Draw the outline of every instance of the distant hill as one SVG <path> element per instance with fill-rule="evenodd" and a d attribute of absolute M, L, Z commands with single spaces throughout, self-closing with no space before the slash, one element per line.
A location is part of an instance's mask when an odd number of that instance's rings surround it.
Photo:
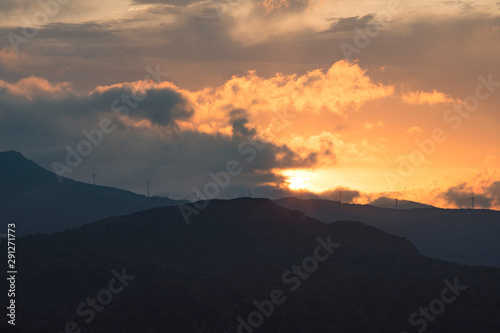
<path fill-rule="evenodd" d="M 278 205 L 287 208 L 301 211 L 307 215 L 327 223 L 343 220 L 356 220 L 390 233 L 405 237 L 413 242 L 422 255 L 464 264 L 493 266 L 500 267 L 500 223 L 500 212 L 491 210 L 447 209 L 432 208 L 400 210 L 398 215 L 395 209 L 380 208 L 369 205 L 343 204 L 337 201 L 321 200 L 302 200 L 295 198 L 286 198 L 273 201 Z"/>
<path fill-rule="evenodd" d="M 111 216 L 122 215 L 146 209 L 168 205 L 177 204 L 181 202 L 167 198 L 154 197 L 150 198 L 127 191 L 114 188 L 88 184 L 64 178 L 61 183 L 55 174 L 39 166 L 19 153 L 12 151 L 0 152 L 0 220 L 4 226 L 12 221 L 17 221 L 17 235 L 44 233 L 49 233 L 77 227 L 96 220 Z M 1 229 L 6 230 L 6 226 Z"/>
<path fill-rule="evenodd" d="M 280 207 L 269 200 L 246 198 L 226 201 L 212 200 L 207 207 L 192 215 L 189 226 L 184 222 L 178 207 L 162 207 L 125 216 L 110 218 L 57 234 L 24 237 L 17 240 L 19 277 L 17 282 L 18 324 L 33 329 L 63 332 L 66 324 L 72 321 L 84 332 L 134 333 L 138 332 L 215 333 L 232 332 L 313 333 L 320 332 L 361 333 L 414 332 L 424 324 L 411 327 L 408 320 L 411 314 L 441 298 L 446 287 L 444 279 L 468 286 L 427 325 L 426 333 L 500 332 L 500 269 L 478 268 L 449 263 L 420 256 L 414 246 L 408 241 L 357 222 L 344 221 L 326 224 L 297 212 Z M 260 321 L 256 306 L 272 296 L 281 301 L 270 310 L 269 301 L 265 307 L 258 329 L 238 328 L 238 317 Z M 92 298 L 101 300 L 107 304 L 96 311 L 83 302 Z M 114 278 L 112 271 L 135 277 L 125 281 L 126 286 Z M 447 289 L 445 297 L 456 297 Z M 112 295 L 109 289 L 120 290 Z M 3 278 L 0 287 L 5 288 Z"/>
<path fill-rule="evenodd" d="M 381 197 L 371 202 L 370 205 L 383 208 L 389 208 L 396 209 L 396 204 L 395 199 L 390 198 L 386 197 Z M 430 205 L 424 204 L 418 202 L 403 200 L 398 200 L 398 205 L 399 209 L 403 209 L 424 208 L 434 208 L 436 207 Z"/>

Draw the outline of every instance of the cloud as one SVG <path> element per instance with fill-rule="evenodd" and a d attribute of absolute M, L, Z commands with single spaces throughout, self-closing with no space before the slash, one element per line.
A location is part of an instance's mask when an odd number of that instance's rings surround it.
<path fill-rule="evenodd" d="M 99 9 L 103 7 L 103 1 L 95 0 L 47 1 L 17 0 L 2 0 L 0 3 L 0 14 L 5 13 L 0 24 L 0 26 L 19 27 L 34 27 L 38 28 L 48 23 L 77 18 L 80 21 L 90 18 L 93 13 L 93 19 L 96 19 L 96 14 L 101 14 Z M 123 0 L 110 0 L 105 3 L 111 7 L 116 7 L 124 4 Z"/>
<path fill-rule="evenodd" d="M 370 130 L 376 128 L 383 127 L 385 125 L 383 121 L 379 121 L 375 122 L 367 122 L 363 123 L 363 127 L 368 130 Z"/>
<path fill-rule="evenodd" d="M 344 115 L 357 110 L 363 105 L 369 101 L 385 98 L 393 94 L 394 88 L 373 82 L 357 64 L 352 64 L 346 61 L 339 61 L 331 66 L 327 71 L 317 69 L 300 76 L 278 74 L 268 78 L 260 77 L 253 71 L 244 76 L 231 78 L 223 85 L 214 90 L 205 90 L 186 94 L 191 96 L 191 100 L 197 112 L 195 122 L 202 124 L 212 124 L 220 129 L 221 124 L 227 124 L 227 114 L 230 110 L 239 109 L 246 110 L 252 123 L 256 125 L 259 133 L 265 130 L 273 114 L 277 110 L 286 109 L 288 113 L 307 114 L 315 114 L 328 113 Z"/>
<path fill-rule="evenodd" d="M 342 34 L 320 34 L 332 24 L 330 15 L 323 9 L 309 10 L 299 15 L 258 15 L 255 11 L 256 3 L 249 1 L 236 2 L 233 8 L 224 1 L 219 2 L 223 8 L 224 20 L 220 21 L 213 3 L 207 1 L 187 6 L 157 6 L 141 13 L 132 13 L 125 20 L 105 20 L 71 24 L 55 23 L 44 26 L 24 50 L 38 62 L 17 70 L 18 74 L 7 78 L 11 80 L 35 73 L 50 80 L 69 81 L 89 89 L 99 84 L 137 80 L 143 76 L 144 67 L 154 62 L 168 67 L 177 82 L 186 87 L 188 83 L 197 88 L 208 85 L 219 85 L 235 74 L 243 76 L 248 68 L 257 69 L 257 73 L 267 76 L 279 70 L 285 74 L 300 73 L 319 68 L 344 58 L 338 45 L 343 41 L 353 44 L 352 36 L 347 37 Z M 430 94 L 435 90 L 455 99 L 470 94 L 465 83 L 476 79 L 479 73 L 496 73 L 500 68 L 494 56 L 499 44 L 495 32 L 499 25 L 498 17 L 491 14 L 481 16 L 470 14 L 454 17 L 431 15 L 422 18 L 416 14 L 391 22 L 358 56 L 364 69 L 386 66 L 385 75 L 373 75 L 372 78 L 386 82 L 412 82 L 413 89 Z M 11 30 L 21 34 L 21 28 L 0 28 L 0 35 L 7 35 Z M 9 45 L 8 39 L 0 39 L 0 48 Z M 55 75 L 66 68 L 63 74 Z M 464 48 L 473 44 L 475 48 Z M 128 29 L 121 29 L 127 23 Z"/>
<path fill-rule="evenodd" d="M 252 72 L 245 76 L 234 77 L 218 88 L 193 91 L 182 89 L 169 82 L 156 83 L 149 81 L 138 81 L 97 87 L 89 93 L 81 93 L 74 91 L 69 83 L 52 84 L 45 79 L 34 77 L 22 79 L 15 83 L 0 82 L 0 86 L 6 93 L 1 99 L 5 108 L 0 126 L 17 128 L 19 132 L 32 131 L 33 126 L 39 126 L 37 132 L 52 131 L 42 141 L 47 141 L 45 145 L 64 148 L 66 142 L 78 142 L 82 130 L 95 128 L 100 118 L 109 117 L 123 130 L 138 133 L 148 130 L 160 137 L 175 131 L 204 133 L 208 135 L 232 138 L 255 138 L 267 143 L 270 148 L 260 154 L 270 163 L 255 166 L 261 170 L 313 166 L 319 163 L 336 164 L 336 149 L 348 150 L 347 156 L 354 154 L 366 155 L 367 147 L 345 144 L 339 136 L 326 133 L 315 136 L 295 136 L 290 140 L 281 135 L 280 131 L 290 125 L 297 114 L 318 114 L 327 113 L 345 115 L 356 110 L 368 101 L 387 97 L 393 93 L 393 87 L 374 83 L 358 65 L 341 61 L 332 65 L 328 71 L 315 70 L 302 75 L 277 75 L 267 78 L 261 77 Z M 60 142 L 54 142 L 54 138 L 60 136 Z M 40 141 L 32 136 L 32 143 Z M 47 120 L 41 121 L 43 115 Z"/>
<path fill-rule="evenodd" d="M 13 48 L 9 47 L 5 47 L 2 49 L 0 49 L 0 65 L 4 66 L 5 67 L 10 67 L 18 65 L 20 63 L 26 59 L 26 56 L 22 54 L 16 54 Z"/>
<path fill-rule="evenodd" d="M 31 100 L 36 96 L 45 96 L 51 98 L 56 98 L 66 94 L 71 91 L 71 84 L 67 82 L 59 83 L 54 85 L 50 83 L 45 79 L 32 76 L 27 78 L 22 79 L 15 84 L 11 84 L 7 82 L 0 80 L 0 89 L 5 89 L 9 93 L 15 95 L 24 97 Z"/>
<path fill-rule="evenodd" d="M 418 92 L 410 92 L 403 95 L 402 98 L 403 101 L 409 104 L 416 104 L 420 105 L 425 104 L 433 105 L 441 103 L 450 103 L 455 101 L 443 93 L 435 90 L 431 93 L 425 92 L 416 91 Z"/>
<path fill-rule="evenodd" d="M 21 9 L 25 11 L 27 10 L 31 10 L 35 8 L 39 8 L 39 6 L 37 2 L 26 0 L 2 0 L 0 3 L 0 11 L 6 13 L 12 12 L 12 11 Z"/>
<path fill-rule="evenodd" d="M 245 110 L 241 109 L 237 109 L 230 112 L 230 116 L 232 120 L 233 136 L 254 137 L 256 133 L 255 129 L 251 129 L 247 128 L 248 122 L 247 114 Z"/>
<path fill-rule="evenodd" d="M 306 136 L 296 135 L 287 143 L 294 151 L 305 159 L 313 152 L 315 157 L 324 165 L 326 164 L 333 165 L 337 163 L 337 153 L 341 151 L 341 146 L 343 143 L 339 135 L 334 134 L 327 132 L 323 132 L 319 134 L 307 137 Z"/>
<path fill-rule="evenodd" d="M 106 100 L 111 101 L 109 108 L 119 110 L 123 110 L 122 114 L 137 120 L 149 120 L 151 124 L 163 126 L 171 125 L 180 120 L 186 120 L 192 117 L 194 111 L 191 105 L 180 92 L 176 91 L 176 87 L 170 84 L 155 84 L 151 81 L 137 81 L 139 82 L 116 85 L 109 87 L 97 87 L 89 96 L 102 101 Z"/>
<path fill-rule="evenodd" d="M 302 10 L 306 9 L 309 5 L 309 0 L 263 0 L 258 4 L 266 9 L 266 13 L 268 13 L 279 10 L 286 10 L 293 11 Z"/>
<path fill-rule="evenodd" d="M 361 195 L 360 191 L 354 190 L 344 187 L 337 187 L 337 188 L 318 194 L 321 198 L 333 200 L 340 200 L 340 192 L 342 192 L 342 202 L 347 203 L 352 203 L 356 201 L 359 197 L 360 199 Z"/>
<path fill-rule="evenodd" d="M 500 205 L 500 181 L 495 181 L 489 186 L 486 192 L 496 203 L 498 205 Z"/>
<path fill-rule="evenodd" d="M 407 134 L 419 134 L 423 133 L 423 130 L 418 126 L 413 126 L 409 128 L 408 127 Z"/>
<path fill-rule="evenodd" d="M 465 183 L 463 183 L 456 186 L 448 188 L 448 190 L 439 196 L 443 198 L 448 202 L 458 207 L 463 208 L 471 207 L 471 200 L 473 193 L 473 188 Z M 475 203 L 475 207 L 487 208 L 491 208 L 494 202 L 494 199 L 483 194 L 478 193 L 474 193 Z M 496 187 L 493 189 L 496 190 Z"/>
<path fill-rule="evenodd" d="M 363 28 L 371 22 L 373 22 L 375 18 L 375 14 L 369 14 L 362 17 L 357 16 L 353 17 L 343 18 L 337 20 L 336 22 L 332 24 L 329 30 L 333 32 L 353 32 L 355 28 L 365 29 Z"/>
<path fill-rule="evenodd" d="M 30 77 L 14 83 L 0 82 L 0 104 L 2 105 L 0 119 L 0 128 L 3 134 L 3 145 L 22 151 L 29 149 L 38 150 L 42 149 L 64 151 L 64 147 L 69 144 L 75 144 L 82 139 L 82 129 L 91 130 L 99 127 L 100 120 L 105 117 L 112 119 L 115 125 L 121 128 L 134 131 L 134 124 L 139 121 L 147 121 L 151 124 L 157 125 L 165 130 L 176 126 L 176 122 L 181 119 L 186 120 L 191 116 L 193 111 L 186 100 L 177 92 L 170 88 L 149 88 L 141 94 L 128 84 L 110 87 L 102 87 L 86 94 L 79 94 L 73 91 L 68 83 L 61 83 L 53 84 L 44 79 L 34 77 Z M 143 101 L 134 100 L 133 96 L 147 96 Z"/>
<path fill-rule="evenodd" d="M 101 179 L 106 179 L 106 184 L 131 189 L 140 188 L 143 177 L 151 178 L 155 186 L 169 189 L 168 194 L 188 196 L 193 186 L 201 186 L 211 180 L 208 172 L 224 170 L 228 161 L 237 160 L 244 169 L 241 175 L 230 186 L 243 186 L 274 183 L 279 182 L 281 176 L 273 174 L 272 170 L 287 168 L 309 168 L 317 163 L 317 154 L 311 150 L 303 156 L 284 144 L 277 144 L 258 138 L 248 118 L 247 112 L 242 109 L 233 109 L 226 114 L 226 122 L 232 125 L 233 132 L 217 132 L 207 133 L 177 128 L 178 121 L 188 122 L 195 111 L 192 107 L 188 93 L 168 82 L 156 83 L 148 81 L 141 81 L 98 87 L 86 94 L 79 94 L 68 88 L 65 83 L 53 84 L 43 79 L 31 77 L 12 84 L 2 81 L 0 91 L 0 130 L 2 134 L 0 149 L 13 149 L 23 152 L 50 170 L 52 162 L 64 163 L 68 147 L 75 149 L 81 140 L 89 140 L 84 131 L 90 132 L 99 127 L 100 121 L 105 118 L 110 119 L 114 128 L 113 132 L 104 136 L 102 142 L 93 146 L 91 154 L 84 158 L 84 162 L 65 176 L 84 180 L 87 173 L 99 173 Z M 232 188 L 228 187 L 225 194 L 232 193 Z M 25 94 L 29 94 L 30 98 L 24 98 Z"/>

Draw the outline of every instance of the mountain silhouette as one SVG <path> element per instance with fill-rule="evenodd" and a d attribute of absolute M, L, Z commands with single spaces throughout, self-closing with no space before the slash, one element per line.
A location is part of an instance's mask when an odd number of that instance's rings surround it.
<path fill-rule="evenodd" d="M 150 198 L 120 189 L 84 183 L 65 178 L 60 182 L 55 174 L 41 167 L 34 162 L 25 158 L 22 154 L 14 151 L 0 152 L 0 219 L 5 230 L 8 223 L 15 221 L 18 235 L 55 232 L 77 227 L 109 216 L 123 215 L 146 209 L 168 205 L 177 204 L 183 202 L 166 198 L 154 197 Z"/>
<path fill-rule="evenodd" d="M 500 267 L 500 243 L 498 239 L 500 232 L 500 212 L 491 210 L 447 209 L 432 208 L 399 210 L 375 207 L 370 205 L 346 204 L 337 201 L 321 200 L 302 200 L 295 198 L 286 198 L 273 201 L 278 205 L 287 208 L 301 211 L 307 215 L 327 223 L 343 220 L 356 220 L 390 233 L 405 237 L 413 242 L 421 254 L 431 257 L 464 264 Z"/>
<path fill-rule="evenodd" d="M 423 321 L 413 328 L 409 323 L 409 317 L 441 296 L 448 283 L 459 283 L 464 288 L 438 317 L 426 323 L 428 333 L 500 332 L 498 316 L 500 309 L 500 269 L 464 266 L 421 256 L 409 241 L 358 222 L 343 221 L 327 224 L 306 216 L 302 213 L 280 207 L 268 199 L 243 198 L 226 201 L 213 199 L 202 210 L 203 203 L 157 208 L 125 216 L 113 217 L 60 233 L 23 237 L 17 240 L 19 268 L 17 300 L 20 304 L 17 320 L 28 328 L 63 333 L 65 325 L 74 325 L 83 332 L 177 332 L 202 332 L 211 333 L 232 332 L 313 333 L 320 332 L 359 333 L 414 332 L 425 325 Z M 85 302 L 101 298 L 106 304 L 94 311 Z M 189 225 L 185 222 L 181 209 L 192 211 Z M 123 288 L 109 299 L 111 288 L 117 289 L 120 283 Z M 117 274 L 125 281 L 118 283 Z"/>
<path fill-rule="evenodd" d="M 396 204 L 395 199 L 386 197 L 381 197 L 371 202 L 370 205 L 382 208 L 389 208 L 396 209 Z M 398 200 L 398 208 L 401 209 L 425 208 L 436 208 L 432 206 L 413 201 L 403 200 Z"/>

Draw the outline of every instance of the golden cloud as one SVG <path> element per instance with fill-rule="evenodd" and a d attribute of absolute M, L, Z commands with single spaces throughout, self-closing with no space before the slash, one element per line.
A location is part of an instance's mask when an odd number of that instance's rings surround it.
<path fill-rule="evenodd" d="M 265 8 L 266 12 L 267 13 L 268 13 L 276 9 L 283 7 L 288 7 L 290 4 L 291 3 L 287 0 L 263 0 L 261 3 L 261 5 Z"/>
<path fill-rule="evenodd" d="M 246 76 L 238 77 L 233 77 L 224 84 L 216 89 L 209 89 L 185 94 L 191 101 L 196 112 L 194 121 L 198 126 L 207 125 L 213 130 L 229 125 L 227 121 L 229 112 L 234 109 L 243 109 L 247 111 L 251 122 L 258 130 L 263 131 L 267 128 L 275 111 L 285 110 L 289 113 L 302 114 L 315 114 L 328 113 L 340 115 L 346 117 L 349 112 L 354 112 L 367 102 L 391 96 L 394 92 L 394 87 L 373 82 L 358 65 L 344 61 L 339 61 L 334 64 L 326 71 L 319 69 L 308 72 L 302 76 L 277 74 L 269 78 L 264 78 L 251 71 Z"/>
<path fill-rule="evenodd" d="M 410 127 L 407 131 L 407 134 L 419 134 L 423 133 L 423 131 L 420 127 L 416 126 L 414 126 Z"/>
<path fill-rule="evenodd" d="M 434 90 L 430 93 L 417 91 L 418 92 L 410 92 L 402 95 L 402 100 L 409 104 L 414 104 L 421 105 L 426 104 L 433 105 L 441 103 L 450 103 L 455 101 L 451 98 L 444 94 L 444 93 Z"/>
<path fill-rule="evenodd" d="M 26 98 L 31 100 L 36 96 L 43 95 L 57 98 L 71 91 L 71 84 L 67 82 L 52 84 L 45 79 L 32 76 L 22 79 L 15 84 L 11 84 L 0 79 L 0 88 L 6 88 L 11 94 L 16 95 L 22 96 Z"/>

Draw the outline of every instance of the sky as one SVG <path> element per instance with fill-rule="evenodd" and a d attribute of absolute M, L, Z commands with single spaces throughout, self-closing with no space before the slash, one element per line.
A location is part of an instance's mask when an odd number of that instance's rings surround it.
<path fill-rule="evenodd" d="M 61 176 L 91 183 L 95 173 L 96 183 L 146 194 L 146 180 L 150 181 L 151 194 L 192 200 L 194 191 L 199 198 L 270 197 L 296 196 L 337 199 L 341 190 L 346 202 L 368 203 L 382 196 L 410 200 L 445 208 L 470 208 L 472 192 L 479 208 L 500 209 L 500 20 L 500 1 L 445 1 L 235 0 L 102 0 L 1 0 L 0 5 L 0 151 L 15 150 Z"/>

